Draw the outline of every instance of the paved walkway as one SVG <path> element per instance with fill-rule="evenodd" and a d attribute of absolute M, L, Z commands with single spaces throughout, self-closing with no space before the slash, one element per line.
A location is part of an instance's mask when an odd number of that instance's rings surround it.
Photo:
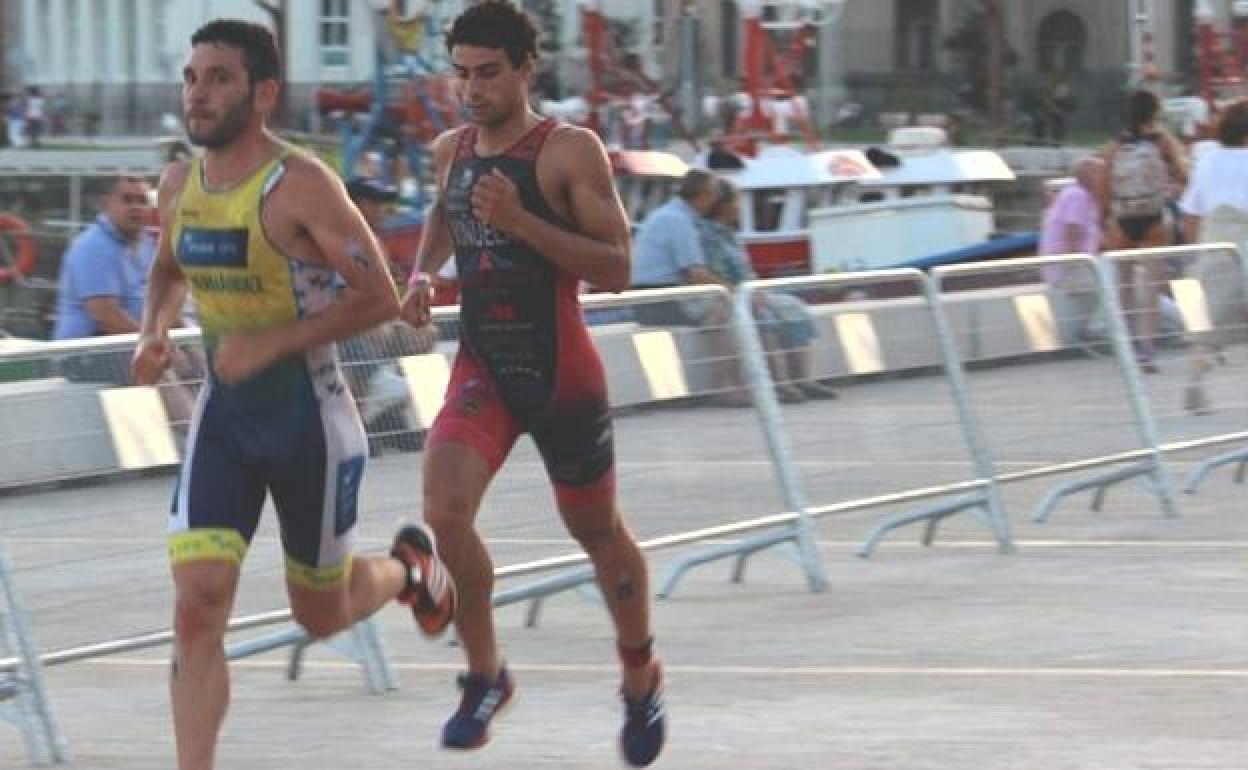
<path fill-rule="evenodd" d="M 1031 524 L 1024 515 L 1054 480 L 1007 486 L 1020 550 L 1000 556 L 976 518 L 951 519 L 931 549 L 916 545 L 917 529 L 897 534 L 869 561 L 851 555 L 859 539 L 884 510 L 820 521 L 819 534 L 831 589 L 812 595 L 798 569 L 777 550 L 750 561 L 743 585 L 728 582 L 729 562 L 696 570 L 655 612 L 660 648 L 667 662 L 672 741 L 658 766 L 673 768 L 851 768 L 855 770 L 1187 770 L 1248 768 L 1244 718 L 1248 711 L 1248 521 L 1242 510 L 1243 491 L 1221 470 L 1195 495 L 1182 498 L 1183 517 L 1163 520 L 1148 489 L 1134 482 L 1112 489 L 1102 512 L 1086 511 L 1087 495 L 1069 499 L 1046 525 Z M 486 751 L 460 757 L 433 748 L 441 724 L 454 706 L 458 650 L 419 639 L 402 611 L 382 612 L 383 635 L 402 680 L 399 692 L 369 696 L 357 669 L 318 646 L 301 681 L 286 682 L 280 653 L 234 664 L 233 704 L 219 751 L 222 770 L 473 768 L 605 768 L 621 766 L 613 744 L 620 719 L 610 629 L 600 608 L 579 593 L 565 593 L 546 602 L 538 628 L 523 628 L 524 605 L 499 610 L 499 628 L 521 691 Z M 169 595 L 161 532 L 172 479 L 159 477 L 0 498 L 0 532 L 45 651 L 167 627 Z M 777 512 L 779 504 L 750 411 L 692 409 L 657 411 L 623 418 L 618 425 L 623 500 L 643 538 Z M 46 673 L 56 712 L 81 770 L 167 770 L 173 766 L 166 690 L 168 647 L 49 668 Z M 826 441 L 854 441 L 860 456 L 819 460 L 822 450 L 810 435 L 799 443 L 806 472 L 837 475 L 870 490 L 948 475 L 952 454 L 947 438 L 915 411 L 929 382 L 891 384 L 911 409 L 880 412 L 863 429 L 878 437 L 892 427 L 922 424 L 902 462 L 873 461 L 869 437 L 836 435 Z M 568 551 L 530 450 L 522 449 L 490 498 L 481 523 L 501 566 Z M 375 462 L 367 475 L 361 541 L 380 548 L 418 490 L 417 455 L 391 454 Z M 269 516 L 250 555 L 237 615 L 280 607 L 280 558 Z M 803 405 L 785 413 L 808 429 L 821 412 L 871 406 L 850 391 L 838 405 Z M 0 723 L 0 767 L 22 767 L 21 741 Z M 654 553 L 655 573 L 664 574 L 676 554 Z M 1183 473 L 1192 457 L 1177 457 L 1172 469 Z"/>

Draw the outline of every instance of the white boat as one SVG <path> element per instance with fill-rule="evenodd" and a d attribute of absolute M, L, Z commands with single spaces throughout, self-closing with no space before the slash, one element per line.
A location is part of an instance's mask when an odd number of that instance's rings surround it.
<path fill-rule="evenodd" d="M 1015 182 L 1016 176 L 999 154 L 989 150 L 953 150 L 948 147 L 943 129 L 920 127 L 897 129 L 890 138 L 890 153 L 898 164 L 881 168 L 879 177 L 860 182 L 856 201 L 837 203 L 812 209 L 809 214 L 812 250 L 811 272 L 866 270 L 893 266 L 982 243 L 996 232 L 993 204 L 989 194 L 993 186 Z"/>
<path fill-rule="evenodd" d="M 835 149 L 807 154 L 787 146 L 764 147 L 755 157 L 741 157 L 741 169 L 714 168 L 715 173 L 731 180 L 741 191 L 740 235 L 757 273 L 764 278 L 809 273 L 811 265 L 811 243 L 808 214 L 811 210 L 848 204 L 854 200 L 858 184 L 879 178 L 880 174 L 861 151 L 854 149 Z M 699 157 L 697 165 L 706 166 L 706 155 Z"/>

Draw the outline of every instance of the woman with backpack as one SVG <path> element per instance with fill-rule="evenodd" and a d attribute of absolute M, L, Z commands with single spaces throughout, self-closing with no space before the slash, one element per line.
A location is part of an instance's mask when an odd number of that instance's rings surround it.
<path fill-rule="evenodd" d="M 1161 104 L 1156 95 L 1148 91 L 1140 90 L 1131 94 L 1128 103 L 1128 126 L 1105 150 L 1106 175 L 1102 193 L 1102 211 L 1105 217 L 1106 250 L 1155 248 L 1170 245 L 1168 203 L 1187 181 L 1183 148 L 1172 135 L 1156 124 Z M 1145 372 L 1156 372 L 1155 343 L 1160 323 L 1160 291 L 1165 265 L 1161 260 L 1120 261 L 1122 273 L 1119 277 L 1122 309 L 1134 343 L 1137 359 Z"/>

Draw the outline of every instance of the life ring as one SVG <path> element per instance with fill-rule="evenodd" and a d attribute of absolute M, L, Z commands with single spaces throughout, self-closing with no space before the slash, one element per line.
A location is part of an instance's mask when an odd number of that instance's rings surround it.
<path fill-rule="evenodd" d="M 37 252 L 35 240 L 28 224 L 23 220 L 13 215 L 0 212 L 0 234 L 11 233 L 16 246 L 16 255 L 11 264 L 6 265 L 0 264 L 0 284 L 6 284 L 13 280 L 31 275 L 35 266 Z"/>

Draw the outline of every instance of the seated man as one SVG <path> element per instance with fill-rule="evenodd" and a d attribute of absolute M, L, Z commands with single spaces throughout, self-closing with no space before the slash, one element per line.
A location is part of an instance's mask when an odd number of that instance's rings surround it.
<path fill-rule="evenodd" d="M 1073 169 L 1073 180 L 1053 196 L 1043 215 L 1039 254 L 1045 255 L 1087 254 L 1093 256 L 1099 253 L 1101 244 L 1101 214 L 1098 201 L 1100 187 L 1103 183 L 1104 163 L 1097 157 L 1086 157 L 1077 162 Z M 1043 268 L 1044 279 L 1054 290 L 1053 297 L 1061 341 L 1066 346 L 1085 345 L 1099 341 L 1104 335 L 1096 332 L 1100 307 L 1095 278 L 1089 269 L 1073 269 L 1067 265 L 1049 265 Z"/>
<path fill-rule="evenodd" d="M 782 403 L 801 403 L 809 398 L 829 399 L 838 397 L 836 392 L 813 377 L 811 344 L 818 332 L 806 304 L 798 297 L 783 291 L 771 290 L 752 293 L 753 314 L 757 322 L 778 398 Z M 744 247 L 737 236 L 741 198 L 737 189 L 728 179 L 719 179 L 716 186 L 717 198 L 700 224 L 701 243 L 708 271 L 733 292 L 740 283 L 757 279 Z"/>
<path fill-rule="evenodd" d="M 681 181 L 676 197 L 652 211 L 640 225 L 635 238 L 632 265 L 632 288 L 657 288 L 687 285 L 723 285 L 722 281 L 708 270 L 700 239 L 699 222 L 710 210 L 717 200 L 716 177 L 709 171 L 694 168 L 688 171 Z M 750 400 L 742 389 L 735 351 L 731 340 L 724 330 L 732 314 L 729 303 L 704 298 L 675 302 L 647 303 L 636 307 L 636 320 L 642 324 L 690 326 L 702 327 L 708 331 L 707 340 L 714 371 L 715 403 L 727 406 L 750 406 Z"/>
<path fill-rule="evenodd" d="M 115 179 L 105 194 L 101 210 L 96 220 L 74 239 L 62 259 L 58 283 L 57 314 L 53 338 L 63 340 L 138 332 L 143 310 L 148 274 L 155 251 L 155 238 L 145 227 L 151 205 L 148 183 L 138 176 L 122 175 Z M 71 381 L 129 385 L 130 350 L 70 356 L 60 362 L 61 373 Z M 159 387 L 174 424 L 188 421 L 194 399 L 189 390 L 170 381 Z M 197 379 L 193 363 L 183 354 L 173 363 L 181 380 Z"/>

